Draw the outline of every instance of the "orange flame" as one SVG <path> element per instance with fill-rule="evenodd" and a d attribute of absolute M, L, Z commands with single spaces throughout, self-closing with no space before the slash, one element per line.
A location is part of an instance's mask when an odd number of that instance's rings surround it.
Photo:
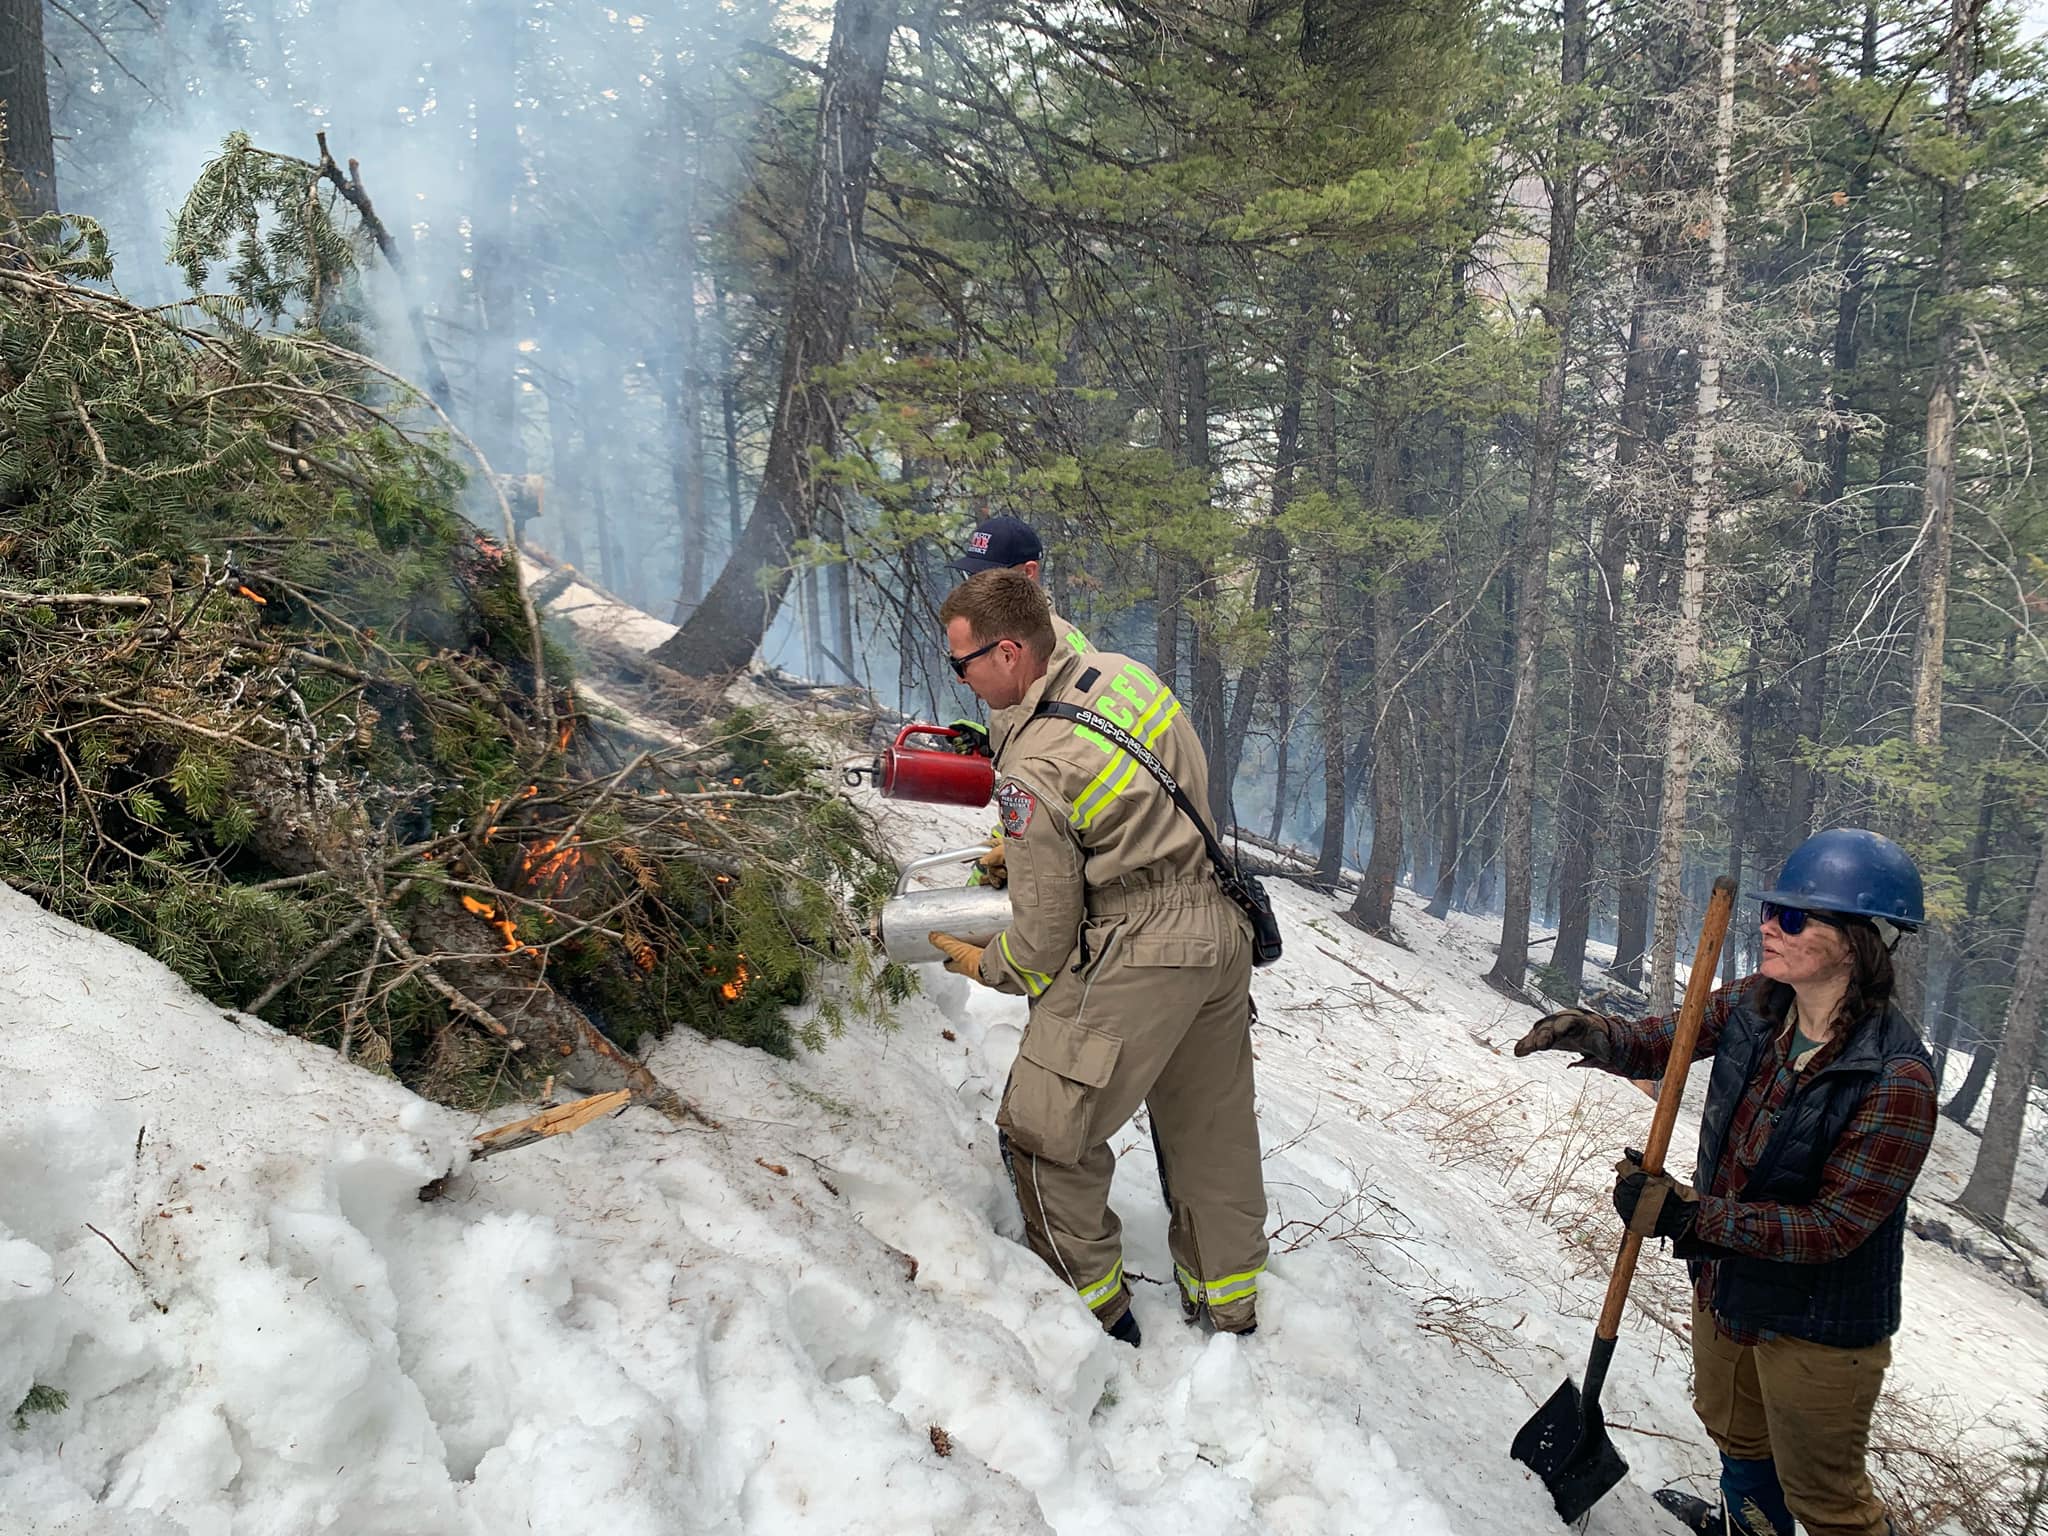
<path fill-rule="evenodd" d="M 245 585 L 238 585 L 236 589 L 238 594 L 259 605 L 267 605 L 267 599 Z"/>
<path fill-rule="evenodd" d="M 460 899 L 465 908 L 486 921 L 503 936 L 507 952 L 517 952 L 524 947 L 516 937 L 516 923 L 509 917 L 500 918 L 494 905 L 464 893 Z"/>
<path fill-rule="evenodd" d="M 743 955 L 736 957 L 737 968 L 735 974 L 721 986 L 721 994 L 727 1001 L 737 1001 L 746 990 L 752 974 Z"/>
<path fill-rule="evenodd" d="M 587 860 L 584 850 L 572 841 L 566 844 L 555 838 L 550 837 L 528 847 L 522 859 L 522 873 L 534 887 L 547 890 L 552 897 L 562 894 L 580 874 Z"/>

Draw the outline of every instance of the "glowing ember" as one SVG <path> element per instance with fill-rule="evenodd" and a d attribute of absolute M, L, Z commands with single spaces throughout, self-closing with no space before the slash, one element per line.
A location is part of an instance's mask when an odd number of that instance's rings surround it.
<path fill-rule="evenodd" d="M 531 885 L 553 897 L 563 895 L 579 876 L 587 860 L 584 850 L 572 841 L 566 844 L 552 837 L 529 846 L 522 857 L 522 873 Z"/>
<path fill-rule="evenodd" d="M 727 1001 L 736 1001 L 742 996 L 746 989 L 751 976 L 751 972 L 745 962 L 744 956 L 738 957 L 736 974 L 721 986 L 721 994 Z"/>
<path fill-rule="evenodd" d="M 236 589 L 238 594 L 259 605 L 267 605 L 267 599 L 245 585 L 238 585 Z"/>

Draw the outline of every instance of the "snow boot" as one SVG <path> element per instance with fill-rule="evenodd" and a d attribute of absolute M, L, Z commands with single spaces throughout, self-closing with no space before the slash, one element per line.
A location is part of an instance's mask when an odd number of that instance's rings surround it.
<path fill-rule="evenodd" d="M 1723 1498 L 1730 1503 L 1710 1502 L 1678 1488 L 1662 1488 L 1654 1494 L 1656 1502 L 1675 1517 L 1684 1528 L 1704 1536 L 1793 1536 L 1792 1518 L 1784 1506 L 1773 1463 L 1736 1461 L 1724 1457 Z M 1768 1510 L 1775 1494 L 1775 1508 L 1782 1513 L 1782 1524 L 1774 1522 Z"/>
<path fill-rule="evenodd" d="M 1656 1502 L 1675 1517 L 1682 1527 L 1701 1536 L 1723 1536 L 1727 1529 L 1723 1510 L 1719 1502 L 1710 1502 L 1680 1489 L 1667 1487 L 1656 1491 L 1654 1497 Z"/>
<path fill-rule="evenodd" d="M 1109 1336 L 1136 1348 L 1142 1345 L 1142 1333 L 1134 1310 L 1127 1310 L 1121 1318 L 1107 1330 Z"/>

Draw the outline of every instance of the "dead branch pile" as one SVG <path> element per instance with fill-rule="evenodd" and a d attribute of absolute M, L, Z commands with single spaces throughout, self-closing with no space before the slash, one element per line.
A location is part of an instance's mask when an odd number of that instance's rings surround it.
<path fill-rule="evenodd" d="M 230 295 L 143 310 L 92 284 L 108 276 L 104 239 L 87 222 L 43 220 L 0 256 L 0 876 L 53 908 L 150 949 L 205 991 L 456 1101 L 478 1101 L 545 1073 L 587 1090 L 629 1089 L 675 1115 L 688 1109 L 629 1053 L 639 1036 L 680 1022 L 782 1051 L 794 1047 L 787 1006 L 816 991 L 826 961 L 851 960 L 851 982 L 810 1014 L 814 1036 L 902 982 L 876 969 L 856 928 L 862 904 L 888 885 L 865 823 L 763 722 L 742 712 L 715 723 L 699 708 L 686 747 L 651 750 L 586 718 L 563 657 L 547 648 L 513 560 L 462 515 L 465 450 L 490 486 L 488 469 L 424 396 L 316 329 L 278 326 L 279 293 L 310 296 L 313 316 L 346 310 L 348 242 L 214 213 L 222 228 L 245 228 Z M 327 266 L 297 287 L 278 278 L 297 252 Z M 279 195 L 214 175 L 212 197 Z"/>

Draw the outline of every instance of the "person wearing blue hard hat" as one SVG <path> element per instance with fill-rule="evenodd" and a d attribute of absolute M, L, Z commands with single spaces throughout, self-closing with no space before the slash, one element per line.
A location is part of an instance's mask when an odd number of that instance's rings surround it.
<path fill-rule="evenodd" d="M 1695 1059 L 1713 1057 L 1693 1186 L 1643 1169 L 1633 1152 L 1618 1164 L 1613 1203 L 1630 1231 L 1668 1238 L 1694 1278 L 1694 1406 L 1721 1455 L 1720 1500 L 1712 1502 L 1668 1488 L 1657 1499 L 1691 1529 L 1747 1536 L 1792 1536 L 1795 1516 L 1809 1536 L 1885 1536 L 1893 1530 L 1865 1465 L 1872 1417 L 1901 1317 L 1905 1203 L 1932 1142 L 1937 1109 L 1931 1057 L 1913 1026 L 1893 1004 L 1892 948 L 1925 922 L 1923 883 L 1911 858 L 1893 841 L 1863 829 L 1821 831 L 1796 848 L 1760 901 L 1762 962 L 1757 973 L 1717 990 L 1702 1025 Z M 1549 1049 L 1578 1050 L 1583 1064 L 1635 1079 L 1661 1077 L 1670 1058 L 1674 1019 L 1625 1020 L 1571 1008 L 1540 1019 L 1514 1048 L 1518 1057 Z"/>

